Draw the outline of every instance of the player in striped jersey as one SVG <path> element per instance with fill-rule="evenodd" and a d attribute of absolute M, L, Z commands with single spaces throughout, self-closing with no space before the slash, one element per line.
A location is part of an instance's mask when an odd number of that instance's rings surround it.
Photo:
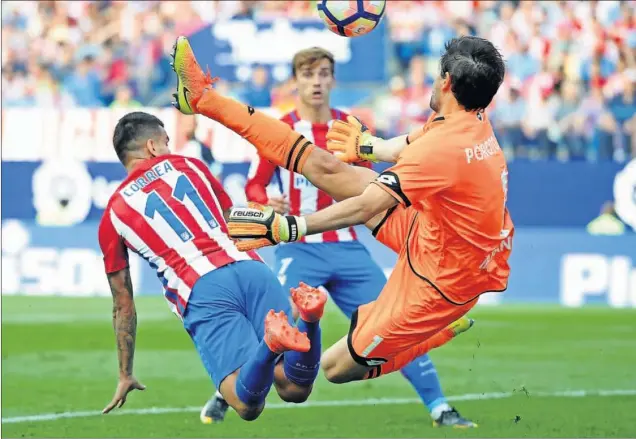
<path fill-rule="evenodd" d="M 276 246 L 276 271 L 285 291 L 302 280 L 315 287 L 324 286 L 336 304 L 349 319 L 359 306 L 376 300 L 386 281 L 385 275 L 366 249 L 357 239 L 355 228 L 348 228 L 303 237 L 298 243 Z M 297 87 L 299 97 L 296 109 L 280 119 L 318 147 L 326 148 L 326 135 L 334 120 L 346 121 L 348 115 L 330 107 L 330 93 L 334 83 L 334 55 L 324 49 L 315 47 L 299 51 L 292 60 L 292 75 Z M 247 200 L 265 205 L 269 204 L 280 214 L 307 215 L 332 205 L 335 201 L 327 193 L 315 187 L 302 175 L 277 166 L 264 159 L 257 159 L 252 165 L 246 188 Z M 422 355 L 402 369 L 403 374 L 413 386 L 425 404 L 434 420 L 440 424 L 474 426 L 472 422 L 458 415 L 448 403 L 443 393 L 435 367 L 428 355 Z M 214 395 L 202 410 L 201 417 L 203 422 L 219 421 L 223 419 L 227 406 L 219 395 Z M 278 185 L 282 196 L 268 196 L 267 187 L 273 179 Z M 361 166 L 370 167 L 370 162 L 359 162 Z"/>
<path fill-rule="evenodd" d="M 283 401 L 304 402 L 309 395 L 318 372 L 321 349 L 319 321 L 327 299 L 326 294 L 303 284 L 292 290 L 292 298 L 301 316 L 296 328 L 291 318 L 290 301 L 276 277 L 255 252 L 240 252 L 229 237 L 224 215 L 232 206 L 231 200 L 201 160 L 170 154 L 168 137 L 161 121 L 148 113 L 132 112 L 123 117 L 116 126 L 113 141 L 116 153 L 128 172 L 128 176 L 113 194 L 105 210 L 99 229 L 99 243 L 104 256 L 105 269 L 113 296 L 113 320 L 117 343 L 119 364 L 119 382 L 112 400 L 104 409 L 104 414 L 123 405 L 129 392 L 145 388 L 132 375 L 137 320 L 128 265 L 128 250 L 137 253 L 155 269 L 165 291 L 165 297 L 191 337 L 212 380 L 226 401 L 243 419 L 252 420 L 259 416 L 265 406 L 265 398 L 273 383 Z"/>

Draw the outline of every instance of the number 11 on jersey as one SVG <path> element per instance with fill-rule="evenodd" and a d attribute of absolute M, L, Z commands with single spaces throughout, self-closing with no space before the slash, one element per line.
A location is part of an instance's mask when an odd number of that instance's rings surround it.
<path fill-rule="evenodd" d="M 159 214 L 184 243 L 193 238 L 193 234 L 175 214 L 157 192 L 153 191 L 148 196 L 144 213 L 149 218 L 154 219 L 155 213 Z M 191 182 L 186 175 L 180 175 L 178 179 L 171 196 L 182 203 L 184 202 L 186 196 L 190 199 L 210 227 L 215 228 L 219 226 L 212 213 L 203 201 Z"/>

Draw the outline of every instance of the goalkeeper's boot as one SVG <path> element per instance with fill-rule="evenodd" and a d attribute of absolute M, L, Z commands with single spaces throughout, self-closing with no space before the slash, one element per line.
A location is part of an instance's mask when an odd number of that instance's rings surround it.
<path fill-rule="evenodd" d="M 198 63 L 188 40 L 185 36 L 179 36 L 173 47 L 171 66 L 177 75 L 177 92 L 172 95 L 175 99 L 173 106 L 183 113 L 191 115 L 196 113 L 196 106 L 202 95 L 204 90 L 212 87 L 212 84 L 219 78 L 211 78 L 209 71 L 205 74 Z"/>
<path fill-rule="evenodd" d="M 218 423 L 222 422 L 229 408 L 228 404 L 218 391 L 217 391 L 213 397 L 208 401 L 202 409 L 200 413 L 200 418 L 201 422 L 205 424 Z"/>
<path fill-rule="evenodd" d="M 322 318 L 327 300 L 327 294 L 323 291 L 317 288 L 314 288 L 300 281 L 299 287 L 290 289 L 292 299 L 297 308 L 301 319 L 306 322 L 314 322 L 318 321 Z"/>
<path fill-rule="evenodd" d="M 476 428 L 479 426 L 477 424 L 461 416 L 459 412 L 455 408 L 451 408 L 442 412 L 438 418 L 433 421 L 433 427 L 450 427 L 460 429 Z"/>
<path fill-rule="evenodd" d="M 274 310 L 270 310 L 265 319 L 264 341 L 273 353 L 281 354 L 287 351 L 308 352 L 310 348 L 310 342 L 306 334 L 290 324 L 287 315 L 282 311 L 275 313 Z"/>
<path fill-rule="evenodd" d="M 474 320 L 465 316 L 463 316 L 435 334 L 427 340 L 428 347 L 427 352 L 433 349 L 435 349 L 449 342 L 457 336 L 469 330 L 474 325 Z"/>
<path fill-rule="evenodd" d="M 464 316 L 447 326 L 446 329 L 452 331 L 455 336 L 467 331 L 474 325 L 474 319 L 469 318 Z"/>
<path fill-rule="evenodd" d="M 217 93 L 211 85 L 219 78 L 211 78 L 209 71 L 205 75 L 198 63 L 186 37 L 179 36 L 174 46 L 172 66 L 178 77 L 174 106 L 184 114 L 200 114 L 218 122 L 233 131 L 253 145 L 262 157 L 293 172 L 301 174 L 305 163 L 315 146 L 285 123 L 249 106 Z"/>

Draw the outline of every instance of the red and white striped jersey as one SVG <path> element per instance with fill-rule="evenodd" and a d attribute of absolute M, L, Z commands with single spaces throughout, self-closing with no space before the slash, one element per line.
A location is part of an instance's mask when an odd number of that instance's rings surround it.
<path fill-rule="evenodd" d="M 112 273 L 128 267 L 128 248 L 144 258 L 156 270 L 165 290 L 165 296 L 174 312 L 182 317 L 193 286 L 200 277 L 215 269 L 240 260 L 262 260 L 255 252 L 241 253 L 229 237 L 223 212 L 232 206 L 232 201 L 202 161 L 177 155 L 166 155 L 147 160 L 133 170 L 113 194 L 106 208 L 99 227 L 99 243 L 103 253 L 106 273 Z"/>
<path fill-rule="evenodd" d="M 263 204 L 268 204 L 268 197 L 266 189 L 275 175 L 278 181 L 280 192 L 288 197 L 290 205 L 289 215 L 307 215 L 323 209 L 333 204 L 334 200 L 325 192 L 315 187 L 302 175 L 293 173 L 266 160 L 259 157 L 251 163 L 246 186 L 246 196 L 248 200 Z M 298 114 L 295 110 L 280 119 L 288 124 L 296 131 L 320 148 L 326 149 L 326 135 L 334 120 L 346 120 L 348 115 L 340 110 L 332 109 L 332 120 L 325 124 L 319 124 L 300 119 Z M 334 231 L 329 231 L 318 234 L 303 237 L 299 242 L 318 243 L 352 241 L 357 239 L 354 227 L 350 227 Z M 363 161 L 360 165 L 370 167 L 370 163 Z"/>

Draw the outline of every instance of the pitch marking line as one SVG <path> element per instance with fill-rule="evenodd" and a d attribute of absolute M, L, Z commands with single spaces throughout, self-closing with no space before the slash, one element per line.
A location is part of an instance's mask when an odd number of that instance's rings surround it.
<path fill-rule="evenodd" d="M 422 403 L 419 398 L 371 398 L 367 399 L 309 401 L 302 404 L 279 403 L 267 404 L 266 410 L 279 409 L 298 409 L 318 407 L 349 407 Z M 100 416 L 102 411 L 80 411 L 32 415 L 2 418 L 2 424 L 47 421 L 52 421 L 60 419 Z M 636 389 L 630 390 L 600 390 L 596 391 L 578 390 L 551 392 L 536 392 L 528 393 L 528 397 L 560 397 L 577 398 L 591 396 L 601 396 L 605 397 L 618 396 L 636 396 Z M 191 406 L 189 407 L 155 407 L 140 409 L 123 410 L 111 412 L 108 416 L 160 414 L 191 412 L 197 412 L 201 411 L 201 406 Z M 523 394 L 523 391 L 509 392 L 474 393 L 448 397 L 448 401 L 464 401 L 487 400 L 509 398 L 516 395 Z"/>

